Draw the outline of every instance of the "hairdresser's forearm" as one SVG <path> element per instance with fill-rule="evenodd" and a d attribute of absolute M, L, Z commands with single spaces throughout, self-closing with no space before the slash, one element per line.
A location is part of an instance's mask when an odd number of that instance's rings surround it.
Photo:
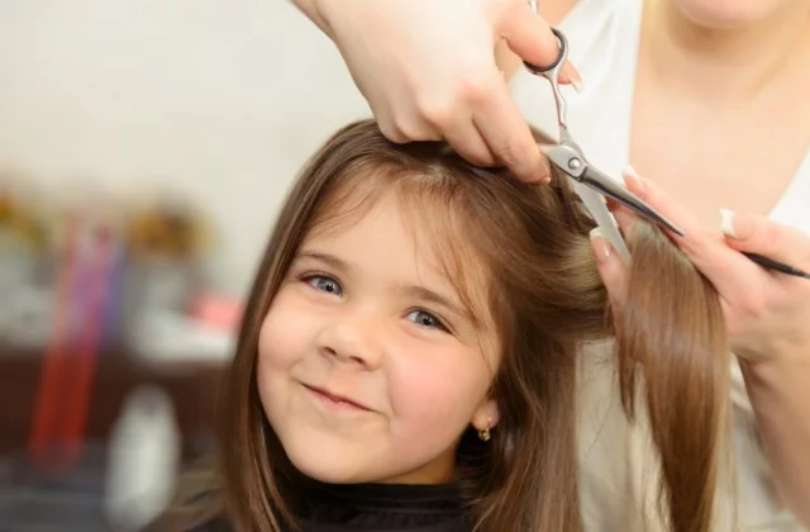
<path fill-rule="evenodd" d="M 742 363 L 747 389 L 756 415 L 758 427 L 764 447 L 774 474 L 777 489 L 786 504 L 806 526 L 810 526 L 810 507 L 807 503 L 810 498 L 810 346 L 803 346 L 802 353 L 792 353 L 786 356 L 772 357 L 765 361 Z"/>
<path fill-rule="evenodd" d="M 323 13 L 318 0 L 292 0 L 292 3 L 295 5 L 330 38 L 332 37 L 331 27 Z"/>

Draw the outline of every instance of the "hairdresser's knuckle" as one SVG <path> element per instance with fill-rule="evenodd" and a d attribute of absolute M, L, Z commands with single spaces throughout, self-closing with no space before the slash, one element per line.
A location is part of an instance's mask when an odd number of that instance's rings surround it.
<path fill-rule="evenodd" d="M 424 124 L 419 124 L 418 120 L 404 119 L 398 123 L 397 127 L 404 137 L 409 141 L 419 141 L 436 140 L 436 136 L 432 129 Z"/>
<path fill-rule="evenodd" d="M 452 98 L 444 98 L 432 96 L 422 97 L 417 103 L 417 107 L 424 120 L 432 126 L 438 129 L 445 129 L 451 124 L 454 116 L 454 104 Z"/>
<path fill-rule="evenodd" d="M 481 75 L 479 76 L 470 76 L 461 80 L 458 92 L 461 99 L 474 107 L 479 107 L 489 100 L 495 92 L 496 88 L 495 81 L 488 76 Z"/>

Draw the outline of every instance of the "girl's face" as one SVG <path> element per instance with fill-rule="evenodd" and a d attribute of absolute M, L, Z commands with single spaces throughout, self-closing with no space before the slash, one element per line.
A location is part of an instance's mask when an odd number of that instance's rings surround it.
<path fill-rule="evenodd" d="M 431 245 L 417 246 L 416 233 L 405 225 L 395 193 L 386 192 L 358 222 L 327 231 L 316 231 L 304 240 L 263 323 L 259 339 L 258 388 L 264 412 L 292 462 L 304 474 L 325 482 L 439 483 L 453 479 L 455 452 L 460 436 L 471 423 L 476 430 L 495 425 L 498 419 L 497 406 L 487 395 L 497 367 L 497 343 L 490 316 L 475 316 L 481 325 L 475 326 L 452 284 L 442 272 Z M 474 307 L 485 309 L 486 286 L 471 286 L 470 293 L 481 300 Z"/>

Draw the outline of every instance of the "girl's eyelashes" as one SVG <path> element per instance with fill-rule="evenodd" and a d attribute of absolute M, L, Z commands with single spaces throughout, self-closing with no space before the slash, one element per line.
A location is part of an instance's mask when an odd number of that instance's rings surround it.
<path fill-rule="evenodd" d="M 408 313 L 407 318 L 423 327 L 437 329 L 449 333 L 451 332 L 448 326 L 438 317 L 431 313 L 421 309 L 416 309 Z"/>
<path fill-rule="evenodd" d="M 343 296 L 343 289 L 339 281 L 332 276 L 321 273 L 307 273 L 298 276 L 299 280 L 305 283 L 310 287 L 316 290 L 330 295 Z M 447 333 L 452 334 L 451 328 L 446 324 L 447 322 L 431 312 L 421 309 L 413 309 L 406 315 L 407 319 L 420 326 L 426 328 L 439 330 Z"/>
<path fill-rule="evenodd" d="M 339 282 L 335 279 L 327 275 L 319 274 L 309 274 L 301 276 L 301 280 L 305 282 L 315 289 L 326 293 L 339 296 L 342 295 L 342 288 Z"/>

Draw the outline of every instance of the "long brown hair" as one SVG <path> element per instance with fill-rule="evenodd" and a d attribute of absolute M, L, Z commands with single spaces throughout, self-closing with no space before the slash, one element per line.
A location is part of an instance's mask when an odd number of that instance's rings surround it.
<path fill-rule="evenodd" d="M 627 240 L 633 255 L 628 299 L 619 316 L 612 317 L 590 248 L 588 234 L 593 225 L 565 178 L 556 177 L 550 186 L 524 185 L 505 172 L 481 169 L 466 163 L 440 143 L 393 144 L 386 140 L 372 121 L 362 121 L 341 129 L 311 158 L 288 196 L 260 265 L 248 301 L 229 378 L 223 420 L 221 470 L 229 513 L 240 529 L 276 532 L 294 524 L 295 473 L 262 410 L 256 384 L 257 343 L 260 326 L 301 242 L 314 225 L 361 190 L 367 199 L 375 188 L 396 186 L 413 198 L 413 211 L 436 225 L 449 273 L 463 273 L 463 252 L 472 252 L 486 271 L 488 304 L 500 338 L 501 362 L 491 387 L 501 418 L 487 446 L 466 434 L 459 448 L 459 469 L 477 526 L 480 531 L 580 531 L 577 479 L 575 394 L 578 358 L 583 342 L 615 335 L 623 403 L 629 416 L 635 416 L 635 390 L 642 390 L 662 468 L 661 503 L 674 532 L 709 531 L 715 486 L 718 441 L 726 409 L 728 353 L 721 310 L 715 291 L 659 229 L 639 222 Z"/>

